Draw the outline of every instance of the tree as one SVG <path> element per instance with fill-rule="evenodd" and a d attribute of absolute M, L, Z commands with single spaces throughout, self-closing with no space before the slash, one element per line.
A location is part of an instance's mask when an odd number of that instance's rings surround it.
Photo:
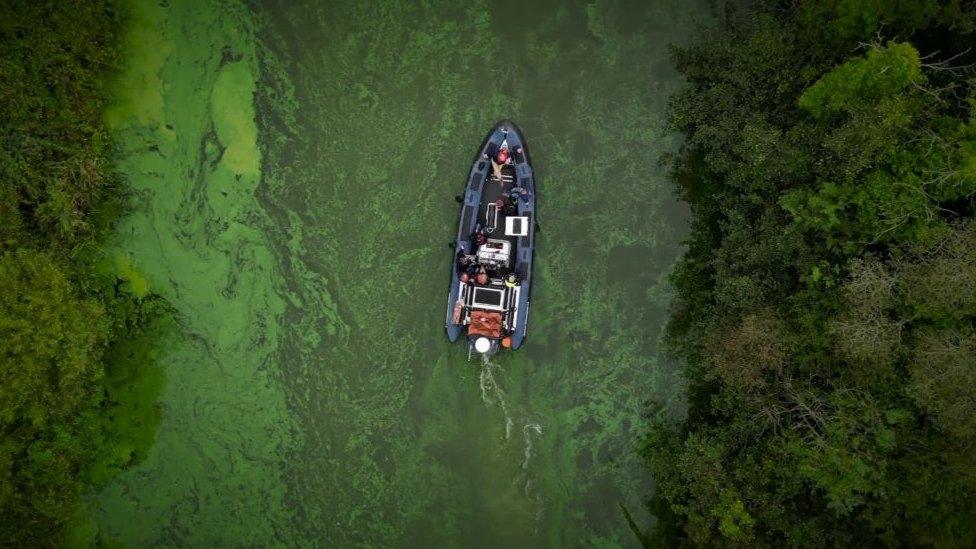
<path fill-rule="evenodd" d="M 869 368 L 867 375 L 886 377 L 894 374 L 893 366 L 901 350 L 904 321 L 892 312 L 896 304 L 896 278 L 880 260 L 870 256 L 853 260 L 849 266 L 850 278 L 841 289 L 845 301 L 846 309 L 829 322 L 829 331 L 836 341 L 838 354 L 858 369 Z"/>
<path fill-rule="evenodd" d="M 655 503 L 693 544 L 778 546 L 971 545 L 976 539 L 976 467 L 971 467 L 972 387 L 976 281 L 971 198 L 976 192 L 973 81 L 950 65 L 950 59 L 964 65 L 976 58 L 965 50 L 973 28 L 972 9 L 954 1 L 829 0 L 822 2 L 756 3 L 746 17 L 729 16 L 674 57 L 690 84 L 671 104 L 673 126 L 689 136 L 673 160 L 674 179 L 693 213 L 690 243 L 672 278 L 677 295 L 667 336 L 669 347 L 687 361 L 690 409 L 679 424 L 655 423 L 644 449 L 659 489 Z M 882 46 L 884 34 L 899 38 Z"/>
<path fill-rule="evenodd" d="M 90 415 L 97 407 L 100 396 L 97 383 L 102 374 L 101 356 L 106 340 L 107 327 L 103 309 L 96 301 L 79 297 L 61 268 L 46 254 L 23 250 L 5 254 L 0 259 L 0 329 L 0 429 L 2 436 L 0 464 L 0 497 L 0 530 L 8 541 L 29 542 L 47 538 L 51 529 L 69 519 L 78 490 L 78 473 L 89 458 L 88 442 L 93 434 Z"/>
<path fill-rule="evenodd" d="M 914 335 L 915 344 L 909 364 L 911 380 L 909 390 L 920 406 L 943 432 L 955 437 L 973 452 L 976 448 L 976 335 L 970 325 L 958 328 L 941 328 L 927 327 L 919 329 Z"/>
<path fill-rule="evenodd" d="M 925 78 L 922 73 L 920 55 L 914 47 L 906 43 L 890 43 L 885 47 L 873 47 L 864 58 L 855 58 L 829 72 L 803 93 L 798 100 L 799 107 L 817 118 L 844 113 L 852 114 L 865 109 L 873 109 L 879 102 L 898 100 L 907 87 L 924 84 Z"/>

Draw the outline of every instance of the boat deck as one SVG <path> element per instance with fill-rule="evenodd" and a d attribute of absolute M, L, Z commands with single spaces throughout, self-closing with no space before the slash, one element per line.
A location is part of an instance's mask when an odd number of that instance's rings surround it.
<path fill-rule="evenodd" d="M 501 198 L 505 205 L 498 213 L 496 227 L 493 231 L 486 233 L 489 239 L 509 241 L 512 247 L 513 266 L 511 270 L 515 269 L 514 260 L 517 256 L 518 244 L 518 236 L 505 236 L 506 219 L 508 215 L 504 212 L 509 211 L 509 194 L 516 185 L 516 176 L 514 167 L 506 164 L 502 169 L 502 181 L 498 181 L 491 171 L 483 188 L 478 213 L 478 220 L 483 227 L 487 227 L 489 208 Z M 496 276 L 501 277 L 508 274 L 507 270 L 506 272 L 497 273 Z"/>
<path fill-rule="evenodd" d="M 512 121 L 501 121 L 490 131 L 475 160 L 467 180 L 463 197 L 457 197 L 462 204 L 455 248 L 456 259 L 449 288 L 445 327 L 448 337 L 452 342 L 464 336 L 468 336 L 470 344 L 487 339 L 499 341 L 490 345 L 519 349 L 525 338 L 529 307 L 536 222 L 535 207 L 535 182 L 524 141 Z M 491 160 L 497 157 L 499 148 L 508 148 L 510 155 L 498 178 Z M 517 199 L 512 199 L 512 191 L 517 188 L 521 191 Z M 508 281 L 507 276 L 514 272 L 517 280 Z M 487 273 L 490 280 L 484 281 L 481 273 Z"/>

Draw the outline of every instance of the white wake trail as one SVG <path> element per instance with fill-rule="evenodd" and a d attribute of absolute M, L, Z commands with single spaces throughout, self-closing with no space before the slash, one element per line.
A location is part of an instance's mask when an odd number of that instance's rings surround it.
<path fill-rule="evenodd" d="M 522 425 L 523 443 L 523 460 L 521 464 L 522 473 L 517 475 L 512 480 L 514 486 L 524 481 L 522 492 L 528 498 L 535 500 L 538 506 L 535 516 L 537 534 L 546 508 L 546 502 L 543 496 L 536 488 L 537 480 L 534 475 L 529 469 L 535 454 L 535 447 L 532 435 L 541 436 L 545 430 L 539 421 L 529 421 Z M 503 413 L 505 421 L 505 441 L 509 440 L 515 423 L 506 400 L 504 391 L 498 382 L 495 375 L 496 370 L 501 372 L 501 367 L 492 362 L 489 356 L 482 355 L 482 367 L 479 378 L 482 400 L 487 407 L 497 404 Z"/>
<path fill-rule="evenodd" d="M 543 431 L 541 425 L 537 423 L 529 423 L 523 426 L 523 432 L 525 444 L 524 451 L 524 459 L 522 465 L 522 469 L 527 469 L 531 459 L 533 451 L 533 446 L 531 434 L 533 432 L 541 436 Z"/>
<path fill-rule="evenodd" d="M 509 411 L 504 392 L 497 382 L 494 375 L 494 370 L 500 368 L 492 362 L 487 355 L 482 355 L 482 369 L 480 375 L 480 385 L 483 402 L 489 406 L 497 402 L 503 413 L 505 420 L 505 438 L 507 441 L 510 437 L 514 422 Z"/>

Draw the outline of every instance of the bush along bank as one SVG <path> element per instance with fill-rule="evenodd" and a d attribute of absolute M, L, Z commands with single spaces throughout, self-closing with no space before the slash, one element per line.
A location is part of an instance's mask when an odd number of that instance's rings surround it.
<path fill-rule="evenodd" d="M 112 139 L 104 127 L 105 79 L 120 62 L 123 16 L 111 2 L 2 2 L 0 24 L 0 539 L 11 546 L 48 546 L 60 543 L 82 492 L 100 485 L 119 470 L 143 459 L 160 417 L 155 403 L 163 377 L 151 364 L 155 341 L 170 321 L 165 302 L 116 272 L 117 258 L 106 258 L 99 247 L 115 219 L 125 211 L 125 183 L 112 169 Z"/>

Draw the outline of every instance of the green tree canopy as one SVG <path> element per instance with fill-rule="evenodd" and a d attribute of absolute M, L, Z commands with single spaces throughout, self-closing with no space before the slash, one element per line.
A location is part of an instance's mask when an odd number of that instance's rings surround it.
<path fill-rule="evenodd" d="M 857 58 L 847 62 L 826 74 L 800 96 L 798 103 L 800 107 L 818 118 L 839 113 L 853 113 L 868 108 L 874 108 L 878 103 L 901 98 L 901 94 L 910 86 L 921 84 L 926 80 L 922 73 L 919 53 L 912 45 L 905 43 L 890 43 L 885 47 L 873 47 L 864 58 Z"/>
<path fill-rule="evenodd" d="M 45 254 L 25 250 L 5 254 L 0 259 L 0 368 L 0 477 L 0 529 L 7 540 L 43 540 L 50 524 L 62 522 L 69 516 L 77 494 L 76 477 L 89 458 L 88 445 L 93 434 L 89 416 L 100 400 L 100 389 L 96 383 L 103 373 L 99 360 L 105 344 L 106 323 L 103 307 L 94 300 L 81 298 L 60 267 Z"/>
<path fill-rule="evenodd" d="M 672 123 L 689 136 L 673 163 L 675 179 L 693 214 L 690 243 L 672 278 L 677 292 L 667 338 L 668 346 L 687 362 L 690 410 L 679 422 L 656 421 L 644 447 L 657 484 L 657 499 L 651 507 L 681 528 L 679 537 L 704 546 L 971 546 L 976 540 L 976 448 L 973 344 L 976 331 L 976 242 L 974 238 L 974 80 L 949 65 L 976 62 L 971 49 L 975 6 L 953 1 L 826 0 L 822 2 L 756 3 L 744 17 L 728 16 L 674 56 L 690 85 L 672 100 Z"/>

